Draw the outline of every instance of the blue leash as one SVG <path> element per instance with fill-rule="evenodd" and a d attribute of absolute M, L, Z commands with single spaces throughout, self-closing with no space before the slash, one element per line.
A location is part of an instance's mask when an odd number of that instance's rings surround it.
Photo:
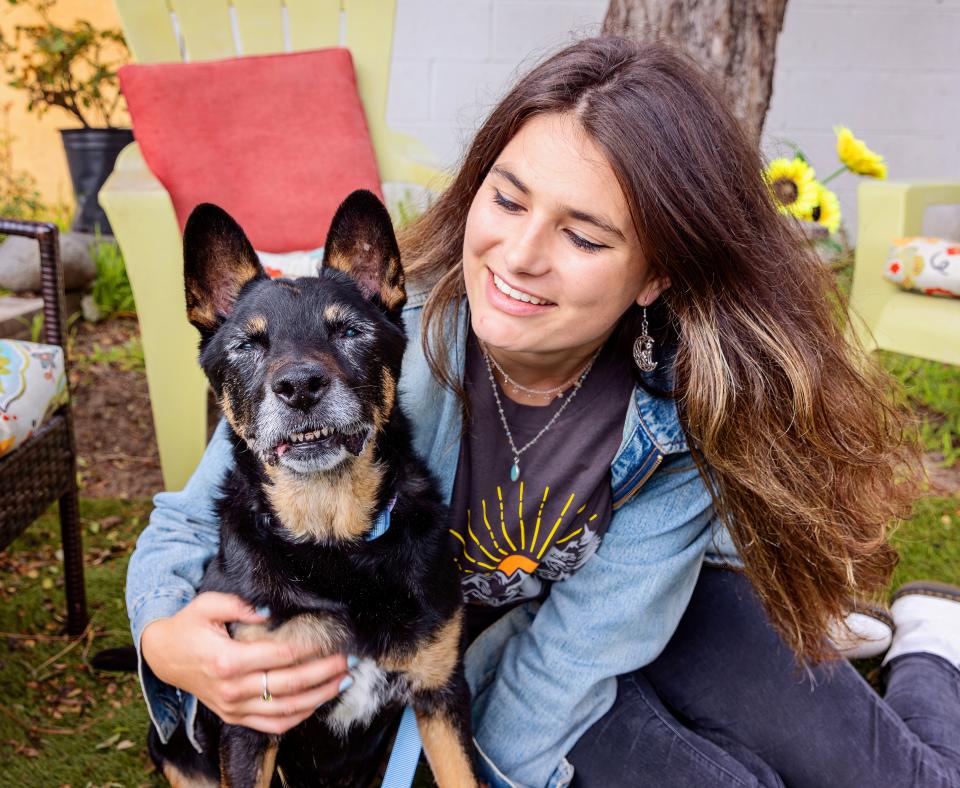
<path fill-rule="evenodd" d="M 408 705 L 402 715 L 382 784 L 382 788 L 410 788 L 414 778 L 422 746 L 414 709 Z M 383 535 L 390 527 L 390 514 L 396 501 L 395 496 L 388 504 L 366 537 L 369 542 Z"/>
<path fill-rule="evenodd" d="M 403 713 L 386 770 L 382 784 L 382 788 L 411 788 L 419 760 L 422 744 L 414 711 L 411 706 L 407 706 Z"/>

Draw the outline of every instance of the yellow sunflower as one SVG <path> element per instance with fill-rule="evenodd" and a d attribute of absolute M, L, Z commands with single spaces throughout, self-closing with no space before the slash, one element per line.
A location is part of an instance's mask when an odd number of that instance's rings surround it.
<path fill-rule="evenodd" d="M 808 219 L 817 203 L 817 191 L 814 170 L 804 161 L 798 158 L 792 159 L 780 158 L 770 161 L 764 174 L 781 212 L 803 219 Z"/>
<path fill-rule="evenodd" d="M 825 187 L 820 182 L 816 182 L 818 196 L 817 204 L 812 213 L 811 218 L 818 223 L 828 228 L 831 233 L 836 233 L 840 227 L 841 219 L 840 203 L 835 193 Z"/>
<path fill-rule="evenodd" d="M 847 168 L 858 174 L 885 180 L 887 173 L 887 169 L 882 156 L 870 150 L 863 141 L 855 137 L 847 127 L 838 126 L 834 129 L 837 136 L 837 152 L 840 159 Z"/>

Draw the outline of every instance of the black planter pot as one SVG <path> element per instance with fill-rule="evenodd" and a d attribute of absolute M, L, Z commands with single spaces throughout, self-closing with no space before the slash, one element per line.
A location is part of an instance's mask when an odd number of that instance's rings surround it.
<path fill-rule="evenodd" d="M 135 139 L 130 129 L 110 128 L 82 128 L 60 130 L 70 173 L 77 207 L 71 227 L 72 231 L 93 233 L 98 225 L 102 234 L 112 234 L 108 220 L 97 199 L 99 190 L 112 171 L 117 157 L 121 150 Z"/>

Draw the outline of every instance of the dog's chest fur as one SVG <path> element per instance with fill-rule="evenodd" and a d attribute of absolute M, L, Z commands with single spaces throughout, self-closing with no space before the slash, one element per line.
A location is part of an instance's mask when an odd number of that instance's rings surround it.
<path fill-rule="evenodd" d="M 333 732 L 345 737 L 351 728 L 366 726 L 385 705 L 408 702 L 411 690 L 410 679 L 398 666 L 421 650 L 451 616 L 459 604 L 455 569 L 443 531 L 444 512 L 423 466 L 411 454 L 399 462 L 394 451 L 388 476 L 395 482 L 396 500 L 387 533 L 370 542 L 361 537 L 343 539 L 336 531 L 323 531 L 333 517 L 344 521 L 342 501 L 327 491 L 314 491 L 309 499 L 318 509 L 310 514 L 310 526 L 291 529 L 283 523 L 284 511 L 275 509 L 276 496 L 271 496 L 269 475 L 243 459 L 243 451 L 236 451 L 237 466 L 227 478 L 220 504 L 222 527 L 220 552 L 204 576 L 203 589 L 238 593 L 255 606 L 267 605 L 273 614 L 268 625 L 236 625 L 232 633 L 236 639 L 253 640 L 267 637 L 307 644 L 319 654 L 354 653 L 362 660 L 351 672 L 355 683 L 334 701 L 318 710 L 318 715 Z M 363 531 L 368 531 L 378 505 L 359 502 L 355 510 L 366 514 Z M 295 511 L 299 524 L 306 522 L 302 496 Z M 324 501 L 336 502 L 336 511 L 325 509 Z M 325 479 L 319 478 L 312 483 L 323 486 Z"/>

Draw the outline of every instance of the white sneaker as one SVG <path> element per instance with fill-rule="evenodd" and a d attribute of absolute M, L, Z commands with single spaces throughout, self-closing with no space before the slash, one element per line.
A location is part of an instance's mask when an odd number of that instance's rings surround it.
<path fill-rule="evenodd" d="M 838 652 L 847 659 L 867 659 L 883 655 L 891 645 L 894 631 L 894 623 L 889 611 L 877 605 L 857 603 L 853 610 L 841 621 L 836 621 L 830 626 L 829 638 Z"/>
<path fill-rule="evenodd" d="M 885 658 L 884 664 L 903 654 L 923 652 L 934 654 L 943 658 L 960 668 L 960 587 L 934 581 L 916 581 L 905 584 L 894 594 L 891 611 L 896 626 L 892 645 Z"/>

